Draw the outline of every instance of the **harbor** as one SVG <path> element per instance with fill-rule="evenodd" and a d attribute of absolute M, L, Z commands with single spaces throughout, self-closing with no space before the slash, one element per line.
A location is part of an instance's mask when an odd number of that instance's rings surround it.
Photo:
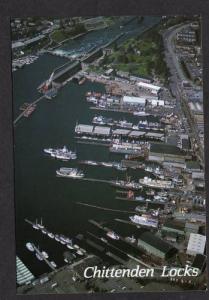
<path fill-rule="evenodd" d="M 126 25 L 117 24 L 84 34 L 78 35 L 76 39 L 68 39 L 56 48 L 42 54 L 29 65 L 14 72 L 14 104 L 16 210 L 17 254 L 37 280 L 28 287 L 32 290 L 42 290 L 44 286 L 52 292 L 62 293 L 69 289 L 73 292 L 88 292 L 85 283 L 89 283 L 89 291 L 103 290 L 109 292 L 114 289 L 108 279 L 106 284 L 84 279 L 84 271 L 87 266 L 113 266 L 121 265 L 128 269 L 135 264 L 160 270 L 166 264 L 176 267 L 185 267 L 187 260 L 192 266 L 196 253 L 192 254 L 189 243 L 191 234 L 205 235 L 205 206 L 204 173 L 196 140 L 192 137 L 187 121 L 175 96 L 171 92 L 169 86 L 156 76 L 135 76 L 114 70 L 104 63 L 106 57 L 132 38 L 139 38 L 140 34 L 162 21 L 157 17 L 146 17 L 139 22 L 138 18 L 130 18 Z M 132 280 L 122 281 L 117 291 L 121 293 L 123 285 L 129 292 L 149 284 L 149 278 L 143 281 L 136 282 Z M 66 274 L 70 274 L 70 287 L 64 284 Z M 162 282 L 171 286 L 170 278 Z M 195 280 L 187 283 L 192 286 Z M 161 281 L 157 275 L 156 282 Z M 135 53 L 140 57 L 142 53 Z"/>

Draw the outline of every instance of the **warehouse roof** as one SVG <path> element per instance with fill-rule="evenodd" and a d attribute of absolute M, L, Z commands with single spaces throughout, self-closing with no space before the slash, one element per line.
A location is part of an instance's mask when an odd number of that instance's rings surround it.
<path fill-rule="evenodd" d="M 158 91 L 162 88 L 161 87 L 151 84 L 147 83 L 140 81 L 142 82 L 137 83 L 138 86 L 144 88 L 146 88 Z"/>
<path fill-rule="evenodd" d="M 193 268 L 197 268 L 201 270 L 203 269 L 206 263 L 206 256 L 201 254 L 197 254 L 195 257 L 195 258 L 192 265 Z"/>
<path fill-rule="evenodd" d="M 180 230 L 184 231 L 184 228 L 185 224 L 184 223 L 169 221 L 167 221 L 163 226 L 163 227 L 172 228 L 170 229 Z"/>
<path fill-rule="evenodd" d="M 146 101 L 146 99 L 142 97 L 137 97 L 127 96 L 123 96 L 123 102 L 128 103 L 134 103 L 141 104 L 145 105 Z"/>
<path fill-rule="evenodd" d="M 185 226 L 185 230 L 189 229 L 197 231 L 195 232 L 198 233 L 200 225 L 199 227 L 199 224 L 196 223 L 186 222 Z"/>
<path fill-rule="evenodd" d="M 164 153 L 166 156 L 166 154 L 179 155 L 184 155 L 184 151 L 183 151 L 177 147 L 172 145 L 164 144 L 151 143 L 150 152 L 160 153 Z"/>
<path fill-rule="evenodd" d="M 146 135 L 148 137 L 160 137 L 158 138 L 164 137 L 164 134 L 160 133 L 152 132 L 147 132 Z"/>
<path fill-rule="evenodd" d="M 93 127 L 94 126 L 90 125 L 79 124 L 75 126 L 77 127 L 75 128 L 76 132 L 78 131 L 82 132 L 91 133 L 93 132 Z"/>
<path fill-rule="evenodd" d="M 127 135 L 130 133 L 130 130 L 124 129 L 115 129 L 114 131 L 113 129 L 113 134 Z"/>
<path fill-rule="evenodd" d="M 134 137 L 142 136 L 146 133 L 142 131 L 131 131 L 129 135 L 130 136 L 136 136 Z"/>
<path fill-rule="evenodd" d="M 109 135 L 110 133 L 110 127 L 96 126 L 95 125 L 94 132 L 94 133 L 104 135 Z"/>
<path fill-rule="evenodd" d="M 204 254 L 206 241 L 206 236 L 198 234 L 192 233 L 191 232 L 187 248 L 187 253 L 190 254 Z"/>
<path fill-rule="evenodd" d="M 168 253 L 170 250 L 175 249 L 174 247 L 163 240 L 157 237 L 153 234 L 152 233 L 147 231 L 147 232 L 142 233 L 139 237 L 139 240 L 141 240 L 146 243 L 155 248 L 164 253 Z"/>

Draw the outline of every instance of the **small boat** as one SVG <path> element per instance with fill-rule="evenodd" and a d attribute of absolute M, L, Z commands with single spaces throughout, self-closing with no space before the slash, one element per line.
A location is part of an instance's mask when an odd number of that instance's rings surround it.
<path fill-rule="evenodd" d="M 79 249 L 79 246 L 76 244 L 74 244 L 74 249 Z"/>
<path fill-rule="evenodd" d="M 59 235 L 55 235 L 55 240 L 59 242 L 60 242 L 60 238 Z"/>
<path fill-rule="evenodd" d="M 38 228 L 43 229 L 44 227 L 43 223 L 42 222 L 42 217 L 41 220 L 40 225 L 38 222 L 37 224 Z"/>
<path fill-rule="evenodd" d="M 37 253 L 36 252 L 36 256 L 38 260 L 42 261 L 43 259 L 43 257 L 41 256 Z"/>
<path fill-rule="evenodd" d="M 47 252 L 43 251 L 42 252 L 43 257 L 47 259 L 49 256 Z"/>
<path fill-rule="evenodd" d="M 111 238 L 111 239 L 118 240 L 120 239 L 118 235 L 114 232 L 113 231 L 109 231 L 108 233 L 107 231 L 107 236 Z"/>
<path fill-rule="evenodd" d="M 67 248 L 73 250 L 74 249 L 72 245 L 68 244 L 67 245 L 66 244 Z"/>
<path fill-rule="evenodd" d="M 27 244 L 26 242 L 26 247 L 29 251 L 33 252 L 35 250 L 33 244 L 29 242 Z"/>
<path fill-rule="evenodd" d="M 81 256 L 85 254 L 83 253 L 80 249 L 76 251 L 77 254 Z"/>
<path fill-rule="evenodd" d="M 49 237 L 53 239 L 54 238 L 54 234 L 49 232 L 48 235 Z"/>
<path fill-rule="evenodd" d="M 57 267 L 56 263 L 53 261 L 51 261 L 50 263 L 55 269 Z"/>
<path fill-rule="evenodd" d="M 34 229 L 39 230 L 40 229 L 38 225 L 37 220 L 36 221 L 32 226 Z"/>

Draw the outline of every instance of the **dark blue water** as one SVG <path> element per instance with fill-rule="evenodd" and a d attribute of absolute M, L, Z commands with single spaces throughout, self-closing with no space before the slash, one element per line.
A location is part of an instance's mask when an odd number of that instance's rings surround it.
<path fill-rule="evenodd" d="M 89 109 L 89 105 L 85 100 L 85 93 L 90 90 L 105 92 L 104 85 L 87 82 L 82 85 L 71 83 L 65 86 L 53 100 L 43 100 L 39 103 L 35 112 L 27 119 L 21 119 L 17 124 L 14 130 L 15 136 L 15 196 L 16 218 L 16 234 L 17 254 L 36 276 L 50 270 L 44 263 L 39 261 L 25 247 L 26 242 L 33 242 L 43 250 L 47 251 L 51 259 L 55 261 L 59 266 L 63 265 L 63 253 L 67 248 L 37 231 L 24 221 L 25 217 L 31 220 L 43 218 L 44 225 L 54 233 L 62 233 L 73 238 L 76 234 L 85 232 L 88 228 L 88 219 L 111 220 L 118 217 L 128 219 L 128 215 L 108 211 L 108 212 L 78 205 L 77 201 L 116 209 L 127 210 L 131 209 L 130 204 L 124 201 L 115 201 L 115 189 L 107 184 L 81 181 L 56 177 L 55 172 L 60 167 L 78 166 L 76 162 L 62 162 L 50 159 L 43 154 L 43 148 L 48 147 L 57 147 L 65 145 L 77 152 L 79 160 L 88 159 L 102 161 L 120 160 L 121 156 L 111 155 L 106 147 L 77 144 L 74 138 L 74 130 L 76 122 L 89 124 L 96 112 Z M 14 88 L 14 116 L 17 116 L 19 107 L 22 103 L 36 99 L 39 95 L 36 89 L 41 82 L 46 79 L 55 67 L 63 64 L 67 60 L 48 55 L 42 55 L 35 63 L 15 72 L 13 80 Z M 81 166 L 87 177 L 104 179 L 125 178 L 125 174 L 112 169 L 88 166 Z M 89 33 L 89 39 L 93 44 L 93 36 L 96 44 L 102 32 Z M 131 171 L 132 179 L 137 179 L 144 176 L 144 172 Z M 111 117 L 124 118 L 123 114 L 106 113 L 102 114 Z M 154 24 L 152 19 L 145 18 L 148 25 Z M 87 43 L 88 34 L 80 41 Z M 129 116 L 128 120 L 133 121 L 137 119 Z M 139 26 L 135 24 L 137 32 Z M 75 42 L 79 44 L 79 39 Z M 115 34 L 119 33 L 115 30 Z"/>

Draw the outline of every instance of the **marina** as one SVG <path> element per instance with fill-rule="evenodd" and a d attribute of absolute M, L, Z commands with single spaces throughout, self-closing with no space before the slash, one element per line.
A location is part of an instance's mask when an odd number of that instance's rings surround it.
<path fill-rule="evenodd" d="M 47 258 L 45 253 L 47 252 L 41 252 L 38 247 L 36 247 L 34 243 L 31 243 L 31 247 L 33 247 L 33 249 L 38 260 L 43 261 L 47 264 L 52 271 L 54 271 L 55 270 L 57 266 L 56 265 L 53 261 L 49 261 L 48 258 L 48 256 Z"/>
<path fill-rule="evenodd" d="M 192 265 L 197 253 L 190 249 L 192 234 L 205 236 L 205 189 L 203 161 L 201 159 L 201 144 L 203 133 L 197 133 L 192 124 L 197 117 L 194 111 L 190 121 L 182 106 L 182 95 L 186 97 L 185 80 L 173 79 L 179 89 L 172 87 L 166 80 L 166 55 L 171 43 L 175 49 L 178 43 L 174 38 L 167 46 L 167 24 L 163 17 L 139 17 L 83 18 L 63 21 L 63 31 L 77 22 L 82 26 L 92 26 L 91 22 L 103 22 L 102 28 L 75 35 L 77 39 L 70 38 L 58 43 L 53 43 L 27 66 L 13 72 L 14 90 L 15 170 L 15 180 L 17 255 L 22 259 L 34 277 L 39 279 L 30 284 L 29 292 L 45 292 L 47 288 L 52 292 L 69 293 L 82 293 L 102 291 L 111 292 L 116 287 L 116 292 L 122 292 L 122 286 L 129 291 L 143 291 L 150 283 L 150 278 L 142 280 L 97 281 L 93 284 L 90 280 L 84 278 L 84 271 L 87 266 L 114 267 L 120 265 L 127 269 L 136 264 L 161 269 L 164 264 L 176 268 L 185 266 L 187 259 Z M 200 96 L 194 98 L 192 93 L 188 96 L 189 102 L 197 100 L 199 105 L 190 107 L 199 109 L 198 116 L 200 120 Z M 160 277 L 152 278 L 154 283 L 172 285 L 168 278 L 162 283 Z M 142 73 L 148 71 L 147 64 L 153 51 L 152 66 L 147 77 Z M 138 64 L 121 63 L 122 54 L 125 60 L 137 59 Z M 201 85 L 193 91 L 199 95 L 201 89 Z M 176 284 L 179 289 L 184 285 L 176 280 Z M 197 283 L 192 279 L 188 286 Z M 164 50 L 158 54 L 157 48 Z M 177 21 L 170 16 L 172 23 Z M 200 254 L 205 257 L 205 250 Z M 62 278 L 57 274 L 64 274 Z M 163 48 L 165 42 L 167 47 Z"/>

